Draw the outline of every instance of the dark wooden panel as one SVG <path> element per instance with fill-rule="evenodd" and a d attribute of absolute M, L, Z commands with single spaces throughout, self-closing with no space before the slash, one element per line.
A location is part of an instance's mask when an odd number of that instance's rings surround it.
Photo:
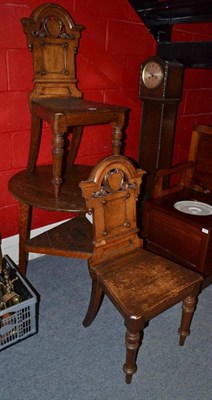
<path fill-rule="evenodd" d="M 176 60 L 183 64 L 187 67 L 210 68 L 212 67 L 212 42 L 191 42 L 169 43 L 164 43 L 160 42 L 162 43 L 158 43 L 158 47 L 157 54 L 162 58 L 169 60 Z"/>
<path fill-rule="evenodd" d="M 198 43 L 171 43 L 172 39 L 172 29 L 174 24 L 203 23 L 207 23 L 212 21 L 212 7 L 211 0 L 169 0 L 165 1 L 155 0 L 129 0 L 129 1 L 158 44 L 158 50 L 157 54 L 161 57 L 167 60 L 174 60 L 182 63 L 186 66 L 201 68 L 211 68 L 212 64 L 212 60 L 211 43 L 206 42 Z"/>
<path fill-rule="evenodd" d="M 152 34 L 156 40 L 170 40 L 170 36 L 172 25 L 177 24 L 199 22 L 207 22 L 212 20 L 212 15 L 211 0 L 169 0 L 165 1 L 155 0 L 129 0 L 129 1 Z"/>

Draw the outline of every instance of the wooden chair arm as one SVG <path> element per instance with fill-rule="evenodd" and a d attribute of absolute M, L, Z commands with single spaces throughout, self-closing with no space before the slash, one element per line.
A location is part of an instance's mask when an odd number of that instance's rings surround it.
<path fill-rule="evenodd" d="M 197 182 L 199 183 L 191 183 L 189 187 L 193 190 L 196 191 L 201 192 L 205 194 L 210 194 L 210 190 L 208 188 L 204 186 L 202 182 Z"/>
<path fill-rule="evenodd" d="M 189 182 L 192 175 L 192 171 L 194 167 L 197 164 L 193 161 L 188 161 L 174 166 L 168 169 L 161 169 L 156 171 L 155 174 L 156 182 L 155 180 L 155 185 L 153 191 L 152 197 L 157 198 L 180 190 L 184 187 L 189 185 Z M 173 176 L 174 175 L 178 175 L 178 182 L 171 187 L 165 188 L 166 189 L 163 188 L 164 184 L 164 180 L 165 178 L 170 180 L 171 176 Z"/>
<path fill-rule="evenodd" d="M 193 168 L 195 164 L 195 162 L 193 161 L 188 161 L 176 165 L 167 169 L 160 169 L 155 171 L 155 175 L 156 177 L 163 176 L 171 175 L 182 172 L 183 171 L 187 170 L 187 168 Z"/>

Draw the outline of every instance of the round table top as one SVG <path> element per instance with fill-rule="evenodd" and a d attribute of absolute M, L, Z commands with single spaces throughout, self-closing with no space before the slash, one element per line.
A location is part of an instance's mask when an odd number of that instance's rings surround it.
<path fill-rule="evenodd" d="M 82 213 L 86 213 L 86 207 L 84 197 L 83 199 L 79 183 L 83 180 L 87 180 L 93 167 L 85 165 L 74 165 L 68 168 L 64 176 L 59 198 L 55 198 L 54 191 L 54 187 L 52 183 L 52 171 L 53 173 L 52 165 L 44 165 L 36 167 L 33 173 L 28 173 L 26 169 L 14 175 L 9 182 L 9 190 L 11 193 L 17 200 L 35 207 L 48 210 L 57 211 L 64 211 Z"/>

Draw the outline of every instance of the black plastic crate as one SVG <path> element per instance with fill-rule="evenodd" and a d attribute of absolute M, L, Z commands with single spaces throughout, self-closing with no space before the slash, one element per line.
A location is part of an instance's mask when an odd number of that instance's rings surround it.
<path fill-rule="evenodd" d="M 7 265 L 10 269 L 11 273 L 18 278 L 17 283 L 18 292 L 25 299 L 19 303 L 0 311 L 0 351 L 11 345 L 32 335 L 37 333 L 37 307 L 38 299 L 36 294 L 30 286 L 26 279 L 18 272 L 12 260 L 6 255 L 3 260 Z"/>

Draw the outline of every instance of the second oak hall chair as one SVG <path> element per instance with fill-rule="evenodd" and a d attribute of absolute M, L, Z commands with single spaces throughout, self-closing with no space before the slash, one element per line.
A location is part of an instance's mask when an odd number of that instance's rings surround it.
<path fill-rule="evenodd" d="M 29 252 L 59 255 L 71 257 L 86 257 L 90 250 L 86 245 L 82 248 L 81 243 L 77 243 L 76 234 L 71 239 L 68 234 L 70 230 L 67 224 L 57 230 L 30 240 L 30 216 L 33 207 L 53 211 L 75 212 L 83 214 L 87 211 L 78 185 L 81 180 L 87 178 L 91 170 L 91 166 L 75 164 L 75 162 L 81 139 L 83 126 L 89 125 L 110 124 L 112 129 L 112 153 L 116 155 L 120 153 L 122 133 L 125 117 L 126 107 L 100 103 L 84 100 L 82 94 L 77 86 L 75 63 L 76 54 L 82 26 L 75 24 L 70 14 L 62 7 L 56 4 L 47 3 L 35 8 L 29 18 L 23 18 L 22 22 L 28 45 L 33 57 L 34 85 L 33 89 L 29 96 L 31 115 L 31 140 L 27 168 L 13 176 L 9 183 L 9 191 L 18 199 L 20 207 L 19 226 L 20 235 L 19 248 L 19 268 L 24 274 L 26 267 L 26 259 Z M 37 165 L 37 161 L 42 134 L 42 124 L 44 120 L 51 126 L 52 134 L 52 165 Z M 70 148 L 65 146 L 67 137 L 71 139 Z M 76 222 L 76 230 L 79 231 Z"/>
<path fill-rule="evenodd" d="M 156 316 L 179 302 L 183 300 L 183 307 L 181 324 L 179 329 L 180 345 L 183 345 L 186 337 L 189 333 L 190 324 L 196 305 L 196 299 L 202 279 L 200 275 L 161 257 L 142 249 L 142 242 L 137 235 L 138 230 L 136 224 L 136 201 L 144 173 L 142 169 L 136 170 L 130 160 L 122 156 L 112 156 L 103 160 L 93 169 L 88 181 L 79 183 L 88 209 L 93 216 L 94 250 L 89 260 L 89 269 L 92 280 L 92 290 L 89 308 L 83 324 L 87 326 L 92 323 L 100 307 L 104 295 L 105 293 L 123 317 L 126 328 L 126 361 L 123 368 L 126 375 L 126 383 L 130 383 L 133 375 L 136 371 L 136 360 L 141 338 L 141 334 L 146 323 Z"/>

